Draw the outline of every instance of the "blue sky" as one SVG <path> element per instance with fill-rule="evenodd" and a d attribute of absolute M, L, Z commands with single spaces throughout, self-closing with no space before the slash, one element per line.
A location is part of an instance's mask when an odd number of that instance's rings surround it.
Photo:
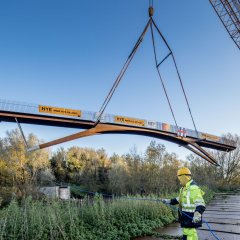
<path fill-rule="evenodd" d="M 97 0 L 43 0 L 33 1 L 27 0 L 19 1 L 0 1 L 0 62 L 1 98 L 6 99 L 47 105 L 94 111 L 98 111 L 121 68 L 148 20 L 148 0 L 105 0 L 101 1 Z M 169 43 L 175 55 L 198 130 L 217 135 L 228 133 L 240 134 L 239 129 L 240 118 L 239 109 L 240 97 L 239 93 L 240 85 L 240 58 L 239 51 L 231 39 L 207 0 L 184 1 L 172 0 L 154 0 L 154 6 L 155 10 L 154 19 Z M 154 65 L 153 51 L 151 43 L 150 31 L 145 39 L 105 112 L 164 122 L 174 124 Z M 82 147 L 105 148 L 108 153 L 114 153 L 123 154 L 135 145 L 139 152 L 143 152 L 152 139 L 140 136 L 119 135 L 89 137 L 60 145 L 67 148 L 74 145 Z M 193 128 L 172 62 L 168 60 L 162 67 L 162 72 L 179 126 Z M 77 130 L 38 126 L 22 125 L 26 134 L 32 132 L 45 141 L 49 141 L 75 132 Z M 182 159 L 189 152 L 173 144 L 158 140 L 156 141 L 167 146 L 168 151 L 176 152 Z M 6 131 L 17 127 L 16 124 L 1 123 L 0 136 L 4 136 Z M 156 38 L 160 59 L 167 51 L 160 38 Z"/>

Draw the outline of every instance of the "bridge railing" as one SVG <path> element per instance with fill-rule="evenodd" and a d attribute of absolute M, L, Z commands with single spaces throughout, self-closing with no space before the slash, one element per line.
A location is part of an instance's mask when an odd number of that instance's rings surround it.
<path fill-rule="evenodd" d="M 125 125 L 145 128 L 152 129 L 156 129 L 162 131 L 173 133 L 180 136 L 186 136 L 194 138 L 198 138 L 214 142 L 218 142 L 222 144 L 231 144 L 235 145 L 230 140 L 223 137 L 220 137 L 213 135 L 201 132 L 197 132 L 193 130 L 181 127 L 177 128 L 175 125 L 142 119 L 138 119 L 129 117 L 109 114 L 103 114 L 102 118 L 101 118 L 100 122 L 105 123 L 120 124 Z M 56 113 L 54 114 L 47 112 L 43 112 L 39 111 L 39 107 L 43 105 L 24 103 L 15 101 L 7 100 L 0 99 L 0 111 L 20 113 L 48 116 L 52 116 L 56 117 Z M 73 110 L 76 111 L 81 112 L 80 116 L 71 116 L 67 115 L 57 114 L 59 117 L 71 119 L 83 120 L 95 122 L 98 116 L 97 112 L 86 111 L 78 110 Z M 66 109 L 64 108 L 56 108 L 57 109 Z M 54 108 L 56 107 L 52 107 L 50 108 Z"/>

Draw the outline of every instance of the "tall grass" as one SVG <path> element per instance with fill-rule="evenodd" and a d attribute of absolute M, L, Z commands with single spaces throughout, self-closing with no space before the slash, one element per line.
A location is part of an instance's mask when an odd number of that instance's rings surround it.
<path fill-rule="evenodd" d="M 134 237 L 152 234 L 152 230 L 173 222 L 176 216 L 173 210 L 160 202 L 151 201 L 135 200 L 138 196 L 126 198 L 116 199 L 105 202 L 100 195 L 93 200 L 86 198 L 81 201 L 62 201 L 45 199 L 41 201 L 34 201 L 30 197 L 20 203 L 13 199 L 9 206 L 0 210 L 0 240 L 17 239 L 42 240 L 46 239 L 55 240 L 59 239 L 68 240 L 128 240 Z M 213 196 L 213 192 L 206 187 L 201 188 L 205 191 L 205 200 L 208 202 Z M 158 198 L 155 196 L 147 197 L 151 200 Z"/>
<path fill-rule="evenodd" d="M 68 202 L 44 200 L 46 201 L 34 201 L 28 198 L 20 206 L 14 199 L 8 207 L 0 211 L 0 239 L 48 239 L 52 240 L 61 239 L 82 239 L 86 240 L 103 239 L 107 240 L 128 239 L 132 237 L 144 235 L 151 233 L 152 229 L 162 226 L 173 221 L 174 219 L 172 212 L 169 208 L 158 202 L 123 200 L 118 199 L 107 203 L 100 197 L 91 204 L 89 204 L 86 199 L 84 203 L 66 201 Z"/>

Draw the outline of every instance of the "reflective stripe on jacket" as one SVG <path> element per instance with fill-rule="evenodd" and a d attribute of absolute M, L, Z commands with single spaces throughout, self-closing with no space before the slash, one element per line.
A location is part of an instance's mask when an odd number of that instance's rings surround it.
<path fill-rule="evenodd" d="M 205 208 L 205 203 L 203 198 L 204 192 L 196 185 L 195 181 L 191 180 L 186 184 L 186 186 L 181 188 L 179 196 L 179 206 L 182 211 L 190 212 L 194 212 L 198 206 L 204 206 Z"/>

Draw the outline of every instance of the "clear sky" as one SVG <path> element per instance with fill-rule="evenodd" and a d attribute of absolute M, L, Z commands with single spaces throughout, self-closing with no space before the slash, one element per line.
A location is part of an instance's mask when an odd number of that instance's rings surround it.
<path fill-rule="evenodd" d="M 93 111 L 98 111 L 119 72 L 148 20 L 148 0 L 35 0 L 0 1 L 0 63 L 1 99 L 5 99 L 54 106 Z M 170 45 L 175 55 L 198 130 L 217 135 L 228 133 L 239 134 L 240 115 L 239 111 L 240 101 L 240 52 L 231 39 L 214 11 L 208 0 L 154 0 L 154 6 L 155 10 L 154 19 Z M 107 113 L 129 116 L 174 124 L 154 64 L 153 51 L 149 31 L 147 36 L 124 77 L 106 110 Z M 108 153 L 115 153 L 122 154 L 127 152 L 135 145 L 139 152 L 143 152 L 152 139 L 147 137 L 124 135 L 108 135 L 85 138 L 62 144 L 63 147 L 78 146 L 82 147 L 105 148 Z M 162 67 L 163 75 L 179 126 L 193 128 L 172 62 L 168 60 Z M 23 125 L 23 129 L 26 134 L 32 132 L 42 139 L 48 141 L 77 132 L 78 130 L 29 125 Z M 169 152 L 176 152 L 181 158 L 190 152 L 175 145 L 157 139 L 157 142 L 165 144 Z M 6 131 L 16 128 L 17 124 L 9 123 L 0 123 L 0 136 L 4 136 Z M 166 48 L 160 38 L 156 38 L 158 48 L 159 60 L 167 53 Z"/>

